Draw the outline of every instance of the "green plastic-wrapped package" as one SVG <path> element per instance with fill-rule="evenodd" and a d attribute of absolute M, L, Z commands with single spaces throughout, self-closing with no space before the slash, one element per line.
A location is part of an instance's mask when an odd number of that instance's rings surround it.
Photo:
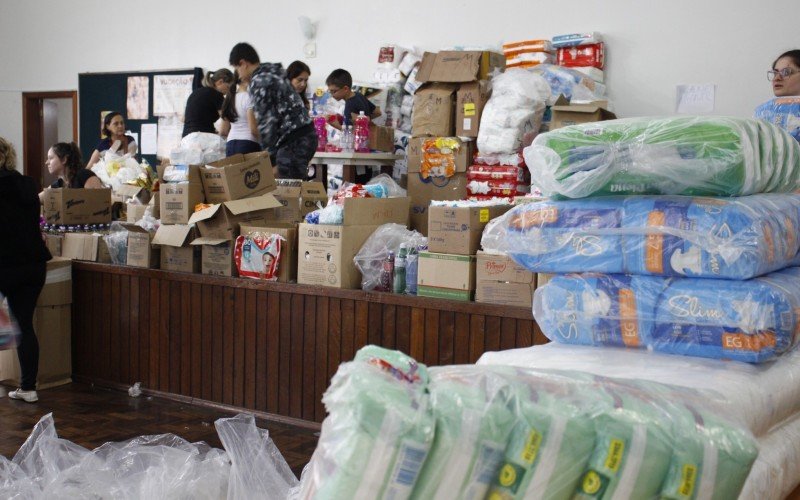
<path fill-rule="evenodd" d="M 574 384 L 559 384 L 555 376 L 532 375 L 521 369 L 516 376 L 523 390 L 519 394 L 519 414 L 505 451 L 503 463 L 487 496 L 488 500 L 519 500 L 523 499 L 566 500 L 571 498 L 584 471 L 586 463 L 594 447 L 595 439 L 594 424 L 582 407 L 583 402 L 575 397 Z"/>
<path fill-rule="evenodd" d="M 746 118 L 684 116 L 686 117 L 634 118 L 588 123 L 560 128 L 537 136 L 532 145 L 524 149 L 524 157 L 532 176 L 532 182 L 548 197 L 579 198 L 594 196 L 633 194 L 664 194 L 706 196 L 740 196 L 766 192 L 791 192 L 800 187 L 800 145 L 785 130 L 761 120 Z"/>
<path fill-rule="evenodd" d="M 413 493 L 413 498 L 422 500 L 443 498 L 465 500 L 483 500 L 501 464 L 508 439 L 514 425 L 516 397 L 508 379 L 498 372 L 475 366 L 449 366 L 430 369 L 431 379 L 429 387 L 431 398 L 431 407 L 436 420 L 436 435 L 431 449 Z"/>
<path fill-rule="evenodd" d="M 400 500 L 409 498 L 431 445 L 434 434 L 434 423 L 426 390 L 428 380 L 427 369 L 405 354 L 373 346 L 367 346 L 358 351 L 354 361 L 341 364 L 322 400 L 329 414 L 323 423 L 318 445 L 309 464 L 303 474 L 297 499 L 337 500 L 344 498 L 360 498 Z"/>

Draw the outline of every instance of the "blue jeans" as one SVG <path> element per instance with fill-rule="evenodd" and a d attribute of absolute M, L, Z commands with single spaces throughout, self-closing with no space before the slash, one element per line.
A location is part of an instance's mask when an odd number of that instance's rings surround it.
<path fill-rule="evenodd" d="M 232 156 L 239 153 L 245 154 L 262 151 L 258 143 L 248 140 L 231 140 L 226 142 L 226 156 Z"/>

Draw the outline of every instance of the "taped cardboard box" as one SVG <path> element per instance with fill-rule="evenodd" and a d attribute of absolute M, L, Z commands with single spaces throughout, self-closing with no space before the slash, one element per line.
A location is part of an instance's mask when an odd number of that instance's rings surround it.
<path fill-rule="evenodd" d="M 560 96 L 551 108 L 551 114 L 550 129 L 552 130 L 570 125 L 616 119 L 616 115 L 612 112 L 607 110 L 608 101 L 594 101 L 589 103 L 571 104 L 564 96 Z"/>
<path fill-rule="evenodd" d="M 208 203 L 218 203 L 263 195 L 276 190 L 276 183 L 269 154 L 264 152 L 246 154 L 237 154 L 215 162 L 199 169 L 205 194 L 205 198 Z"/>
<path fill-rule="evenodd" d="M 48 224 L 63 224 L 67 225 L 84 224 L 102 224 L 111 222 L 111 189 L 91 189 L 49 188 L 45 190 L 43 205 L 44 216 Z"/>
<path fill-rule="evenodd" d="M 491 88 L 487 80 L 481 80 L 472 82 L 461 84 L 456 95 L 456 135 L 460 137 L 468 137 L 477 138 L 478 134 L 481 115 L 484 107 L 491 95 Z"/>
<path fill-rule="evenodd" d="M 478 250 L 484 227 L 491 220 L 503 214 L 512 208 L 510 204 L 484 207 L 457 207 L 433 206 L 428 209 L 428 244 L 430 252 L 465 255 L 475 255 Z"/>
<path fill-rule="evenodd" d="M 441 51 L 437 53 L 425 52 L 415 79 L 421 82 L 438 82 L 461 83 L 489 79 L 495 69 L 502 70 L 505 66 L 505 58 L 504 54 L 487 51 Z"/>
<path fill-rule="evenodd" d="M 493 303 L 527 308 L 531 308 L 533 293 L 536 287 L 536 275 L 518 264 L 505 254 L 494 254 L 478 251 L 476 258 L 476 293 L 475 298 L 476 302 Z"/>
<path fill-rule="evenodd" d="M 189 218 L 188 224 L 196 224 L 201 237 L 230 240 L 239 235 L 239 224 L 258 225 L 265 225 L 274 215 L 271 209 L 283 207 L 281 203 L 271 194 L 261 196 L 230 201 L 214 205 L 195 213 Z"/>
<path fill-rule="evenodd" d="M 133 267 L 152 268 L 158 268 L 160 261 L 159 249 L 152 246 L 153 233 L 135 224 L 123 223 L 122 226 L 128 231 L 126 264 Z"/>
<path fill-rule="evenodd" d="M 369 132 L 369 149 L 375 151 L 388 152 L 392 153 L 395 151 L 394 134 L 394 128 L 384 126 L 380 126 L 370 123 Z"/>
<path fill-rule="evenodd" d="M 137 222 L 143 218 L 146 212 L 147 208 L 152 205 L 144 205 L 139 203 L 128 202 L 126 205 L 126 222 L 133 223 Z"/>
<path fill-rule="evenodd" d="M 423 85 L 415 92 L 412 116 L 412 132 L 414 136 L 450 136 L 454 134 L 455 95 L 458 87 L 456 84 L 436 83 L 428 83 Z"/>
<path fill-rule="evenodd" d="M 324 185 L 320 182 L 307 182 L 290 179 L 280 179 L 277 188 L 272 194 L 280 202 L 282 206 L 272 210 L 271 221 L 287 223 L 298 223 L 304 220 L 305 215 L 317 209 L 319 203 L 324 207 L 327 203 L 327 193 Z"/>
<path fill-rule="evenodd" d="M 202 274 L 221 276 L 238 276 L 236 267 L 233 256 L 234 252 L 234 241 L 223 238 L 213 238 L 201 237 L 192 241 L 191 246 L 201 247 L 201 270 Z"/>
<path fill-rule="evenodd" d="M 196 237 L 194 226 L 186 225 L 160 225 L 153 238 L 152 244 L 160 246 L 160 269 L 170 271 L 196 273 L 200 272 L 200 248 L 189 245 Z"/>
<path fill-rule="evenodd" d="M 427 252 L 420 252 L 418 263 L 418 296 L 465 301 L 471 301 L 475 288 L 475 256 L 469 256 Z"/>
<path fill-rule="evenodd" d="M 242 225 L 240 234 L 244 236 L 252 232 L 262 232 L 266 234 L 278 234 L 284 238 L 281 248 L 281 252 L 278 270 L 277 281 L 285 283 L 296 282 L 297 278 L 297 260 L 298 238 L 298 228 L 297 224 L 282 223 L 274 223 L 264 227 L 258 226 L 248 226 Z"/>
<path fill-rule="evenodd" d="M 164 168 L 159 167 L 161 181 L 159 190 L 160 210 L 160 219 L 162 224 L 187 224 L 194 211 L 196 205 L 205 201 L 204 194 L 198 166 L 191 165 L 187 167 L 187 181 L 179 182 L 163 182 Z"/>

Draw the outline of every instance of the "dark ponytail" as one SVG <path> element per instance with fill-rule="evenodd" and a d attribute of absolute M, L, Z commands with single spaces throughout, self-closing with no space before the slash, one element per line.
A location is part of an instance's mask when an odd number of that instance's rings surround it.
<path fill-rule="evenodd" d="M 221 117 L 232 123 L 236 122 L 238 119 L 238 113 L 236 109 L 236 93 L 240 80 L 238 76 L 238 72 L 234 72 L 233 82 L 228 93 L 225 97 L 220 113 Z"/>
<path fill-rule="evenodd" d="M 55 155 L 64 163 L 66 168 L 65 175 L 67 186 L 70 186 L 78 171 L 85 167 L 82 162 L 82 155 L 77 145 L 73 142 L 68 143 L 64 142 L 53 144 L 52 148 Z"/>
<path fill-rule="evenodd" d="M 210 71 L 205 74 L 203 81 L 203 85 L 206 87 L 214 88 L 216 83 L 221 80 L 226 83 L 231 83 L 234 79 L 234 75 L 229 69 L 225 68 L 221 68 L 216 71 Z"/>

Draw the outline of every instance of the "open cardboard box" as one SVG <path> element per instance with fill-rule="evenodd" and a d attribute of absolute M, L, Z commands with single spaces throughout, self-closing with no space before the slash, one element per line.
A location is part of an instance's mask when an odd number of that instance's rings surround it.
<path fill-rule="evenodd" d="M 188 220 L 188 224 L 196 224 L 201 236 L 208 238 L 231 240 L 239 235 L 239 224 L 263 225 L 273 217 L 272 209 L 282 207 L 281 203 L 271 194 L 224 202 L 194 213 Z"/>
<path fill-rule="evenodd" d="M 215 162 L 200 168 L 200 173 L 207 203 L 218 203 L 263 195 L 276 190 L 276 183 L 269 154 L 264 152 L 246 154 L 237 154 Z"/>
<path fill-rule="evenodd" d="M 152 244 L 160 247 L 160 266 L 161 270 L 195 273 L 200 271 L 200 249 L 189 244 L 195 239 L 195 226 L 185 225 L 160 225 L 153 238 Z"/>

